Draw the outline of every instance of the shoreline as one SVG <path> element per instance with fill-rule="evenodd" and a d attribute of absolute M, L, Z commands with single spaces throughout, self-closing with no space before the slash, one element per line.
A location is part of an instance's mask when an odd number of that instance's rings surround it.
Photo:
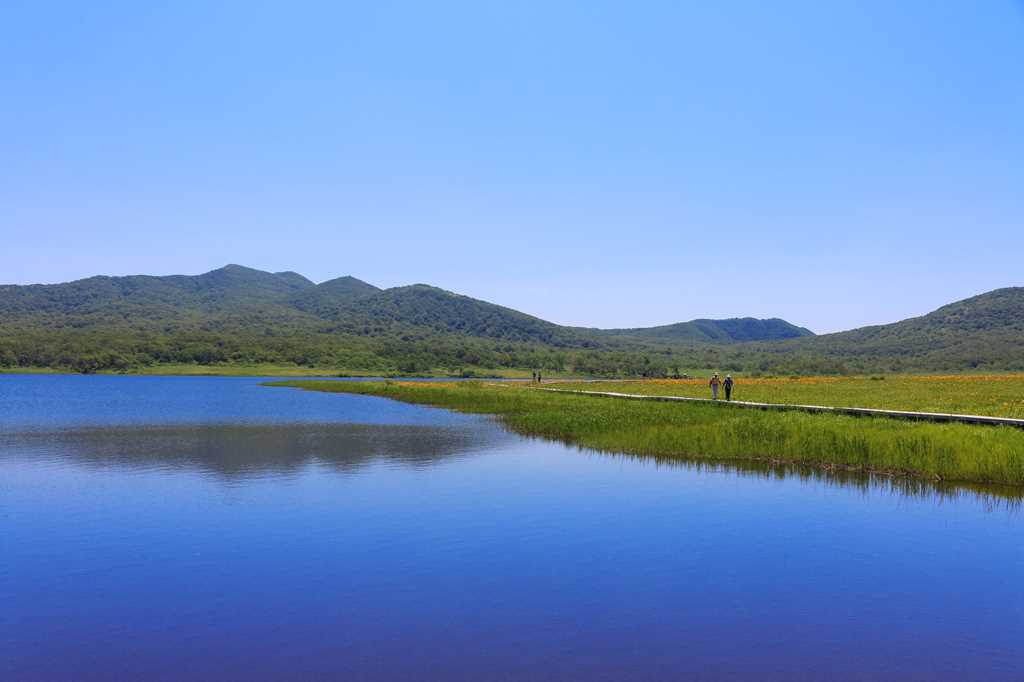
<path fill-rule="evenodd" d="M 122 371 L 112 371 L 106 370 L 86 373 L 63 369 L 22 367 L 14 368 L 0 368 L 0 376 L 9 375 L 149 376 L 219 377 L 316 378 L 403 379 L 440 379 L 463 380 L 530 379 L 529 372 L 473 373 L 466 376 L 439 372 L 430 372 L 406 374 L 383 371 L 342 370 L 330 368 L 292 368 L 277 366 L 238 366 L 224 367 L 199 365 L 195 366 L 160 366 Z M 579 377 L 563 375 L 554 377 L 561 381 L 581 381 Z"/>
<path fill-rule="evenodd" d="M 718 406 L 695 403 L 623 400 L 592 400 L 578 395 L 540 391 L 514 386 L 488 386 L 475 381 L 459 385 L 439 383 L 416 385 L 398 382 L 323 382 L 297 381 L 266 382 L 266 386 L 374 396 L 466 412 L 495 415 L 510 429 L 523 435 L 543 437 L 604 452 L 701 462 L 747 461 L 779 466 L 807 466 L 827 471 L 871 474 L 891 478 L 918 479 L 933 482 L 1009 486 L 1024 493 L 1024 433 L 1018 428 L 949 423 L 912 422 L 876 417 L 858 417 L 832 413 L 812 414 L 789 411 L 723 410 Z"/>

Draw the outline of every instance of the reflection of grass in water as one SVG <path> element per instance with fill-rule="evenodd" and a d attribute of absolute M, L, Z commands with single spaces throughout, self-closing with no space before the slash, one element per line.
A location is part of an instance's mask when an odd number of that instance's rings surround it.
<path fill-rule="evenodd" d="M 500 415 L 508 426 L 520 433 L 552 438 L 603 451 L 696 460 L 755 461 L 781 465 L 809 465 L 838 472 L 851 471 L 890 475 L 927 477 L 935 480 L 1024 486 L 1024 431 L 1013 428 L 926 423 L 835 415 L 721 409 L 716 405 L 657 403 L 612 400 L 536 391 L 514 386 L 487 386 L 477 382 L 429 384 L 292 381 L 272 384 L 324 391 L 367 394 L 467 411 Z"/>
<path fill-rule="evenodd" d="M 876 474 L 842 468 L 828 468 L 820 466 L 792 464 L 775 464 L 767 461 L 741 460 L 716 461 L 623 453 L 602 453 L 602 456 L 652 462 L 659 467 L 671 467 L 703 472 L 726 472 L 745 477 L 780 480 L 795 477 L 806 482 L 821 482 L 831 486 L 860 490 L 865 495 L 876 492 L 910 498 L 932 499 L 938 501 L 953 501 L 966 497 L 981 501 L 992 511 L 999 509 L 1016 512 L 1024 510 L 1024 487 L 1020 486 L 939 481 L 919 477 Z"/>
<path fill-rule="evenodd" d="M 810 404 L 816 405 L 977 414 L 1024 419 L 1024 374 L 1001 374 L 997 375 L 945 375 L 941 376 L 901 375 L 857 377 L 736 378 L 735 399 L 759 402 Z M 707 379 L 669 380 L 611 381 L 555 384 L 555 387 L 652 395 L 671 395 L 706 398 L 710 397 Z"/>

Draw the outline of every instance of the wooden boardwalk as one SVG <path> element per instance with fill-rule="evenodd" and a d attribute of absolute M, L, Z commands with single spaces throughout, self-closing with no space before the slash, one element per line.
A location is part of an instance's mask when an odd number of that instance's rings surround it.
<path fill-rule="evenodd" d="M 958 423 L 1024 428 L 1024 419 L 1007 418 L 990 416 L 892 410 L 851 407 L 831 407 L 827 406 L 716 400 L 705 398 L 637 394 L 537 387 L 534 390 L 633 400 L 645 400 L 659 402 L 685 402 L 708 403 L 726 407 L 768 410 L 782 410 L 862 416 L 882 417 L 909 420 L 935 422 Z"/>

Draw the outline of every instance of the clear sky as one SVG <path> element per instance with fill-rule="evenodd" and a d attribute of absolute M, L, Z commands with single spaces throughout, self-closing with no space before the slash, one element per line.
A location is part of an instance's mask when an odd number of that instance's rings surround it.
<path fill-rule="evenodd" d="M 381 286 L 424 282 L 513 307 L 560 323 L 610 327 L 654 325 L 700 317 L 779 316 L 821 332 L 901 319 L 986 290 L 1024 283 L 1024 5 L 1020 0 L 735 2 L 490 2 L 50 2 L 7 0 L 0 22 L 0 283 L 59 282 L 97 274 L 195 274 L 232 262 L 270 270 L 296 270 L 317 281 L 349 273 Z"/>

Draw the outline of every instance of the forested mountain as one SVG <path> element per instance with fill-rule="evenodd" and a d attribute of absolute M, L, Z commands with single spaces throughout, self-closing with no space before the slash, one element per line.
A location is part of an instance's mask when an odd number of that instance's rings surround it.
<path fill-rule="evenodd" d="M 406 333 L 411 329 L 433 334 L 462 336 L 563 347 L 595 347 L 600 341 L 597 334 L 560 326 L 514 310 L 422 284 L 418 284 L 379 291 L 374 296 L 365 296 L 336 307 L 331 311 L 324 311 L 324 316 L 334 322 L 337 330 L 350 333 L 377 336 Z"/>
<path fill-rule="evenodd" d="M 810 336 L 814 333 L 804 327 L 799 327 L 779 318 L 761 319 L 747 317 L 717 320 L 707 319 L 700 319 L 668 325 L 646 328 L 607 330 L 609 334 L 672 342 L 736 343 L 750 341 L 770 341 Z"/>
<path fill-rule="evenodd" d="M 437 369 L 536 367 L 596 374 L 657 375 L 683 367 L 718 367 L 733 371 L 794 372 L 833 372 L 905 369 L 1024 368 L 1024 289 L 1003 289 L 947 306 L 928 315 L 893 324 L 816 337 L 810 331 L 779 319 L 696 320 L 651 328 L 602 330 L 562 326 L 501 306 L 421 284 L 383 289 L 349 276 L 317 284 L 294 272 L 271 273 L 233 265 L 196 276 L 94 277 L 61 285 L 0 286 L 0 366 L 73 368 L 79 371 L 118 370 L 163 363 L 237 364 L 264 363 L 309 365 L 328 368 L 417 372 Z"/>
<path fill-rule="evenodd" d="M 79 328 L 122 321 L 129 324 L 186 320 L 243 312 L 265 316 L 269 319 L 292 317 L 300 312 L 289 301 L 317 288 L 314 283 L 295 273 L 269 273 L 232 265 L 197 276 L 136 276 L 116 277 L 98 276 L 63 284 L 16 286 L 0 286 L 0 324 L 19 322 L 53 328 L 72 326 Z"/>
<path fill-rule="evenodd" d="M 944 306 L 926 315 L 890 324 L 865 327 L 849 331 L 813 337 L 779 345 L 774 352 L 785 354 L 796 352 L 843 360 L 853 365 L 884 366 L 897 370 L 906 368 L 965 369 L 989 368 L 996 369 L 1024 369 L 1024 286 L 1000 289 Z"/>

